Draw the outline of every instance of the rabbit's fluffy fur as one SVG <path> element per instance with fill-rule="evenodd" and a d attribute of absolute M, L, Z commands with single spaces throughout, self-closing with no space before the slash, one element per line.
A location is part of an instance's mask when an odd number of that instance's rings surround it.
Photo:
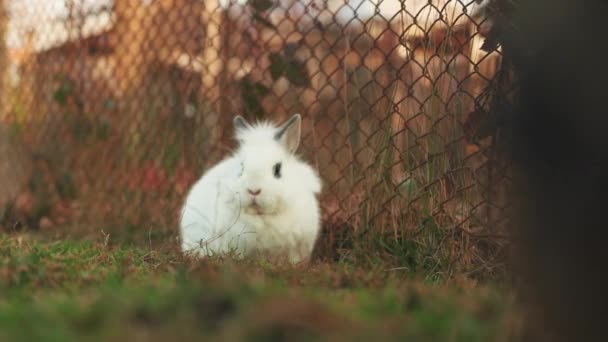
<path fill-rule="evenodd" d="M 300 114 L 296 114 L 279 127 L 267 122 L 249 124 L 239 115 L 234 120 L 239 147 L 232 155 L 210 169 L 202 177 L 191 189 L 183 208 L 180 223 L 181 251 L 195 254 L 201 257 L 217 254 L 234 253 L 242 258 L 260 253 L 274 257 L 287 257 L 290 262 L 295 263 L 308 260 L 311 254 L 320 229 L 320 211 L 316 195 L 321 192 L 321 182 L 313 168 L 298 158 L 295 153 L 300 141 L 301 119 Z"/>

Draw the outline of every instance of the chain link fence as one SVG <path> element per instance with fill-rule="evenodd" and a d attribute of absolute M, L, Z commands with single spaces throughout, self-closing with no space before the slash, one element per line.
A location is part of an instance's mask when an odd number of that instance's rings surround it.
<path fill-rule="evenodd" d="M 491 2 L 468 0 L 204 0 L 18 0 L 5 0 L 0 31 L 6 37 L 1 58 L 0 152 L 7 156 L 0 164 L 1 220 L 5 230 L 22 224 L 35 229 L 59 229 L 76 226 L 83 230 L 147 231 L 175 234 L 178 212 L 190 185 L 233 147 L 231 120 L 236 113 L 251 119 L 283 120 L 297 111 L 303 115 L 303 140 L 299 152 L 318 169 L 324 183 L 322 203 L 324 230 L 318 249 L 323 257 L 349 257 L 358 242 L 366 241 L 369 250 L 400 251 L 413 267 L 493 271 L 506 243 L 508 164 L 497 149 L 492 112 L 508 73 L 503 69 L 500 49 L 482 50 L 490 21 Z"/>

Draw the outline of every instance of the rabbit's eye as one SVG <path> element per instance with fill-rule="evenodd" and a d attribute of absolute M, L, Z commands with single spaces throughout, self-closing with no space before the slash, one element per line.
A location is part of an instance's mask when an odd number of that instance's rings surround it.
<path fill-rule="evenodd" d="M 276 163 L 273 168 L 274 177 L 276 178 L 280 178 L 281 176 L 281 163 Z"/>

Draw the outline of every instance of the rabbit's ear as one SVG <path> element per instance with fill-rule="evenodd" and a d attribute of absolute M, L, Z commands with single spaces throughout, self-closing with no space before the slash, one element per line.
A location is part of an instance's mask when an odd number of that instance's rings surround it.
<path fill-rule="evenodd" d="M 301 114 L 294 114 L 293 116 L 280 126 L 278 131 L 275 135 L 275 139 L 280 142 L 292 153 L 296 151 L 299 145 L 301 137 Z"/>
<path fill-rule="evenodd" d="M 237 131 L 246 129 L 250 127 L 249 123 L 242 117 L 242 116 L 238 115 L 234 117 L 233 122 L 234 126 Z"/>

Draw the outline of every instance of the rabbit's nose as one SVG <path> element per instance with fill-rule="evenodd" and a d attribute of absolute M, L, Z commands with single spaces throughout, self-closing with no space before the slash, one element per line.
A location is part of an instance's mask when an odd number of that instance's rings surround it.
<path fill-rule="evenodd" d="M 252 189 L 248 189 L 249 194 L 253 195 L 251 196 L 256 196 L 260 194 L 261 193 L 261 189 L 257 189 L 253 190 Z"/>

